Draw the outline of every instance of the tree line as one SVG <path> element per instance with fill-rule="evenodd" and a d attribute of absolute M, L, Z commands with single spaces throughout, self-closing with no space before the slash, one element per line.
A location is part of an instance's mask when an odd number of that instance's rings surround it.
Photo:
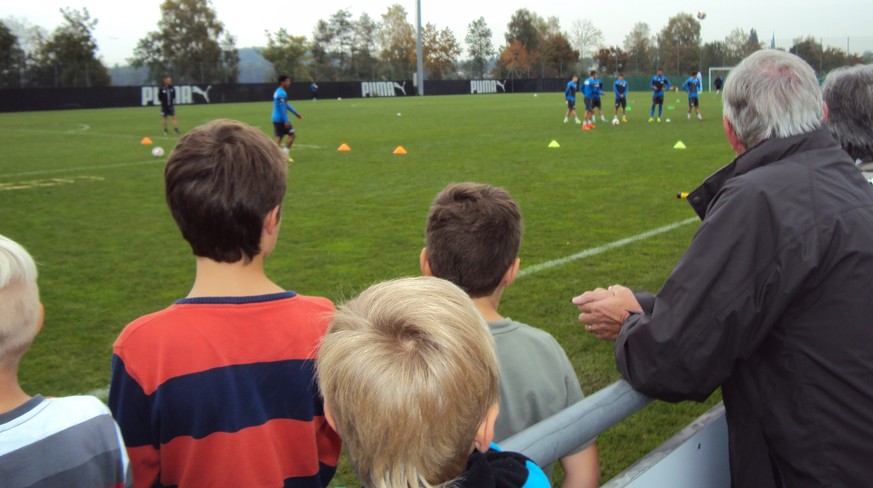
<path fill-rule="evenodd" d="M 567 77 L 593 68 L 605 73 L 647 74 L 660 67 L 669 75 L 681 75 L 715 66 L 731 66 L 750 53 L 765 47 L 754 30 L 734 29 L 724 40 L 702 43 L 700 19 L 688 13 L 677 13 L 656 33 L 644 22 L 636 23 L 621 45 L 605 45 L 602 31 L 589 19 L 576 19 L 565 32 L 557 17 L 544 18 L 525 8 L 515 11 L 506 27 L 504 46 L 493 46 L 493 32 L 482 16 L 469 23 L 462 43 L 451 30 L 428 23 L 422 27 L 422 56 L 426 79 Z M 416 70 L 416 32 L 404 7 L 395 3 L 376 20 L 365 13 L 355 18 L 348 9 L 341 9 L 317 23 L 310 37 L 295 35 L 282 28 L 274 32 L 265 31 L 266 45 L 258 51 L 273 66 L 274 74 L 285 73 L 298 81 L 313 80 L 328 81 L 409 79 Z M 158 84 L 169 73 L 177 83 L 237 83 L 240 72 L 240 58 L 235 37 L 227 31 L 208 0 L 164 0 L 156 29 L 140 39 L 128 61 L 134 67 L 148 69 L 148 80 Z M 16 19 L 0 20 L 0 88 L 106 86 L 112 84 L 108 69 L 98 57 L 93 32 L 98 20 L 91 18 L 87 9 L 63 8 L 61 12 L 64 22 L 51 33 Z M 811 36 L 795 39 L 790 49 L 822 73 L 843 65 L 873 62 L 873 52 L 858 56 L 833 47 L 825 48 Z"/>

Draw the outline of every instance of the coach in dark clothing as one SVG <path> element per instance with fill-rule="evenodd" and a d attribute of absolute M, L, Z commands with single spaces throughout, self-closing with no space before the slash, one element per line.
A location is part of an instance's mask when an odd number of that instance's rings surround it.
<path fill-rule="evenodd" d="M 873 190 L 823 124 L 828 117 L 813 70 L 797 56 L 767 49 L 749 56 L 728 75 L 724 96 L 724 132 L 738 156 L 687 197 L 703 221 L 691 244 L 659 293 L 647 300 L 620 285 L 588 292 L 574 299 L 587 330 L 604 339 L 615 339 L 616 364 L 627 382 L 642 392 L 665 401 L 704 400 L 721 385 L 728 421 L 732 484 L 736 487 L 868 487 L 873 479 L 873 295 Z"/>

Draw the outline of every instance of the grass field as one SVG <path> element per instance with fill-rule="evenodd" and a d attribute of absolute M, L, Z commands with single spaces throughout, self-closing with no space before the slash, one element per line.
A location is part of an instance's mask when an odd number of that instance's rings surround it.
<path fill-rule="evenodd" d="M 475 180 L 505 187 L 520 204 L 526 223 L 521 253 L 523 276 L 504 294 L 501 313 L 547 330 L 564 346 L 587 393 L 595 391 L 618 379 L 611 346 L 585 334 L 569 299 L 582 291 L 616 283 L 657 292 L 696 230 L 691 208 L 674 194 L 689 190 L 733 157 L 722 133 L 720 101 L 711 92 L 700 95 L 705 122 L 685 120 L 685 95 L 668 95 L 664 114 L 673 122 L 647 123 L 649 93 L 630 93 L 630 123 L 614 127 L 604 123 L 585 133 L 573 124 L 563 124 L 563 94 L 524 94 L 304 101 L 293 103 L 305 118 L 294 122 L 299 136 L 294 149 L 279 245 L 266 266 L 272 279 L 291 290 L 343 301 L 377 280 L 418 274 L 418 256 L 423 243 L 423 226 L 430 201 L 447 182 Z M 164 203 L 162 177 L 164 159 L 155 159 L 139 141 L 147 135 L 169 152 L 177 138 L 162 136 L 157 108 L 139 108 L 0 114 L 0 233 L 25 245 L 39 262 L 42 299 L 47 313 L 44 328 L 22 364 L 20 378 L 26 391 L 57 396 L 102 390 L 108 386 L 112 343 L 126 323 L 186 295 L 193 277 L 193 260 Z M 605 482 L 718 401 L 718 393 L 705 404 L 657 402 L 598 437 Z M 177 112 L 183 131 L 214 118 L 234 118 L 271 132 L 269 92 L 264 103 L 181 106 Z M 538 266 L 674 223 L 675 229 L 579 259 Z M 332 486 L 358 486 L 345 464 Z M 391 153 L 400 144 L 409 152 L 405 156 Z M 342 142 L 351 146 L 351 152 L 336 152 Z M 672 149 L 680 139 L 688 149 Z M 611 97 L 603 98 L 611 115 Z M 546 148 L 555 139 L 561 148 Z"/>

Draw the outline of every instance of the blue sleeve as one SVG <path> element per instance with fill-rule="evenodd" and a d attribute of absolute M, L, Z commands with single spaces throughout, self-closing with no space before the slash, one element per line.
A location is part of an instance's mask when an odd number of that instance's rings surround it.
<path fill-rule="evenodd" d="M 299 117 L 299 113 L 289 104 L 286 101 L 286 104 L 287 110 L 294 114 L 294 115 Z"/>
<path fill-rule="evenodd" d="M 522 488 L 551 488 L 551 484 L 548 478 L 544 473 L 541 468 L 532 461 L 526 461 L 526 465 L 528 472 L 528 477 Z"/>

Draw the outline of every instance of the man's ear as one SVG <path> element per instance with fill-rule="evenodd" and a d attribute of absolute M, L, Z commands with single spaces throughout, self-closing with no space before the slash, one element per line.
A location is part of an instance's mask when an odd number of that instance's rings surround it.
<path fill-rule="evenodd" d="M 739 137 L 736 132 L 734 127 L 727 117 L 723 117 L 723 126 L 724 132 L 729 143 L 738 157 L 749 149 L 741 142 Z"/>
<path fill-rule="evenodd" d="M 474 448 L 483 453 L 489 449 L 494 437 L 494 429 L 496 420 L 499 414 L 499 404 L 495 403 L 488 411 L 485 417 L 480 424 L 474 440 Z"/>
<path fill-rule="evenodd" d="M 427 249 L 426 247 L 421 250 L 420 256 L 420 268 L 423 275 L 428 276 L 433 276 L 429 263 Z"/>
<path fill-rule="evenodd" d="M 513 263 L 506 272 L 503 278 L 502 282 L 505 287 L 511 285 L 515 280 L 519 271 L 520 265 L 520 259 L 516 258 Z"/>
<path fill-rule="evenodd" d="M 267 215 L 264 220 L 263 228 L 267 233 L 272 235 L 281 222 L 280 218 L 280 214 L 281 210 L 279 205 L 278 205 L 270 211 Z"/>

